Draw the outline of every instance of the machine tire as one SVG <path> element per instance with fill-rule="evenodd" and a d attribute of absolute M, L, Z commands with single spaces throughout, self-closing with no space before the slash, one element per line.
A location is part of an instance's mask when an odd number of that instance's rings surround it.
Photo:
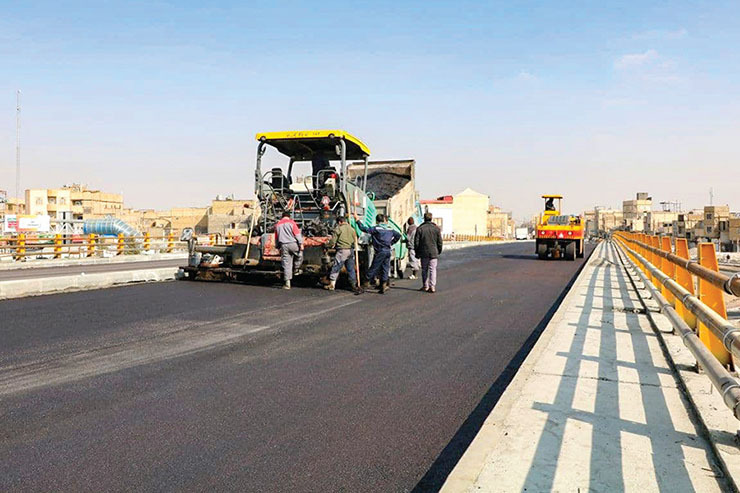
<path fill-rule="evenodd" d="M 538 243 L 537 246 L 537 253 L 539 260 L 543 260 L 547 259 L 548 253 L 547 245 L 543 243 Z"/>
<path fill-rule="evenodd" d="M 565 248 L 565 258 L 570 261 L 571 261 L 575 260 L 576 256 L 576 242 L 572 241 L 572 242 L 568 243 Z"/>
<path fill-rule="evenodd" d="M 585 254 L 584 240 L 580 240 L 578 243 L 576 254 L 577 258 L 584 258 Z"/>

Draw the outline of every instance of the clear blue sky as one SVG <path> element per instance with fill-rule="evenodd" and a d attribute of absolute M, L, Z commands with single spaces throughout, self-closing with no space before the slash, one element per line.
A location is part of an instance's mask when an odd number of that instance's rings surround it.
<path fill-rule="evenodd" d="M 15 89 L 23 90 L 23 187 L 51 187 L 74 181 L 125 194 L 126 204 L 138 208 L 204 204 L 219 192 L 251 197 L 256 131 L 342 127 L 366 141 L 376 158 L 416 158 L 419 190 L 425 198 L 459 191 L 468 186 L 491 195 L 492 201 L 521 218 L 538 210 L 540 193 L 562 192 L 572 213 L 595 204 L 618 206 L 637 191 L 650 191 L 656 200 L 679 200 L 691 208 L 708 202 L 708 187 L 714 187 L 715 201 L 740 209 L 740 5 L 736 2 L 438 2 L 220 2 L 218 7 L 204 7 L 205 2 L 2 2 L 0 21 L 0 182 L 0 188 L 14 190 Z"/>

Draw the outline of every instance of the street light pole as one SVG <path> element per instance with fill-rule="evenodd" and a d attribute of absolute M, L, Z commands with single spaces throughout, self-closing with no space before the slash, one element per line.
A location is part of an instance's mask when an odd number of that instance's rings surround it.
<path fill-rule="evenodd" d="M 16 199 L 20 199 L 20 179 L 21 167 L 20 153 L 21 149 L 20 144 L 21 106 L 21 91 L 17 90 L 16 122 L 16 172 L 15 195 Z"/>

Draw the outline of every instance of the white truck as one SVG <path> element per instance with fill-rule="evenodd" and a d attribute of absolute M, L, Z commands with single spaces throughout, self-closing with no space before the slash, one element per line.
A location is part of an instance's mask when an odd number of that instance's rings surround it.
<path fill-rule="evenodd" d="M 516 228 L 515 233 L 515 239 L 518 240 L 527 240 L 529 237 L 529 231 L 527 227 L 519 227 L 521 228 Z"/>

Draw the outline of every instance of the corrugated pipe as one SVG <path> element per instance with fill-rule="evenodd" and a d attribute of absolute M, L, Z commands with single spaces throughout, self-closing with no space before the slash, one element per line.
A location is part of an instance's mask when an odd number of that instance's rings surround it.
<path fill-rule="evenodd" d="M 662 313 L 667 317 L 673 327 L 681 337 L 683 342 L 703 369 L 714 386 L 722 396 L 724 402 L 733 413 L 736 419 L 740 420 L 740 384 L 720 363 L 703 343 L 698 336 L 686 323 L 655 286 L 650 282 L 642 271 L 625 255 L 620 251 L 622 247 L 626 248 L 656 276 L 663 273 L 659 271 L 637 254 L 624 245 L 619 245 L 620 257 L 623 264 L 629 264 L 637 274 L 658 304 Z"/>

